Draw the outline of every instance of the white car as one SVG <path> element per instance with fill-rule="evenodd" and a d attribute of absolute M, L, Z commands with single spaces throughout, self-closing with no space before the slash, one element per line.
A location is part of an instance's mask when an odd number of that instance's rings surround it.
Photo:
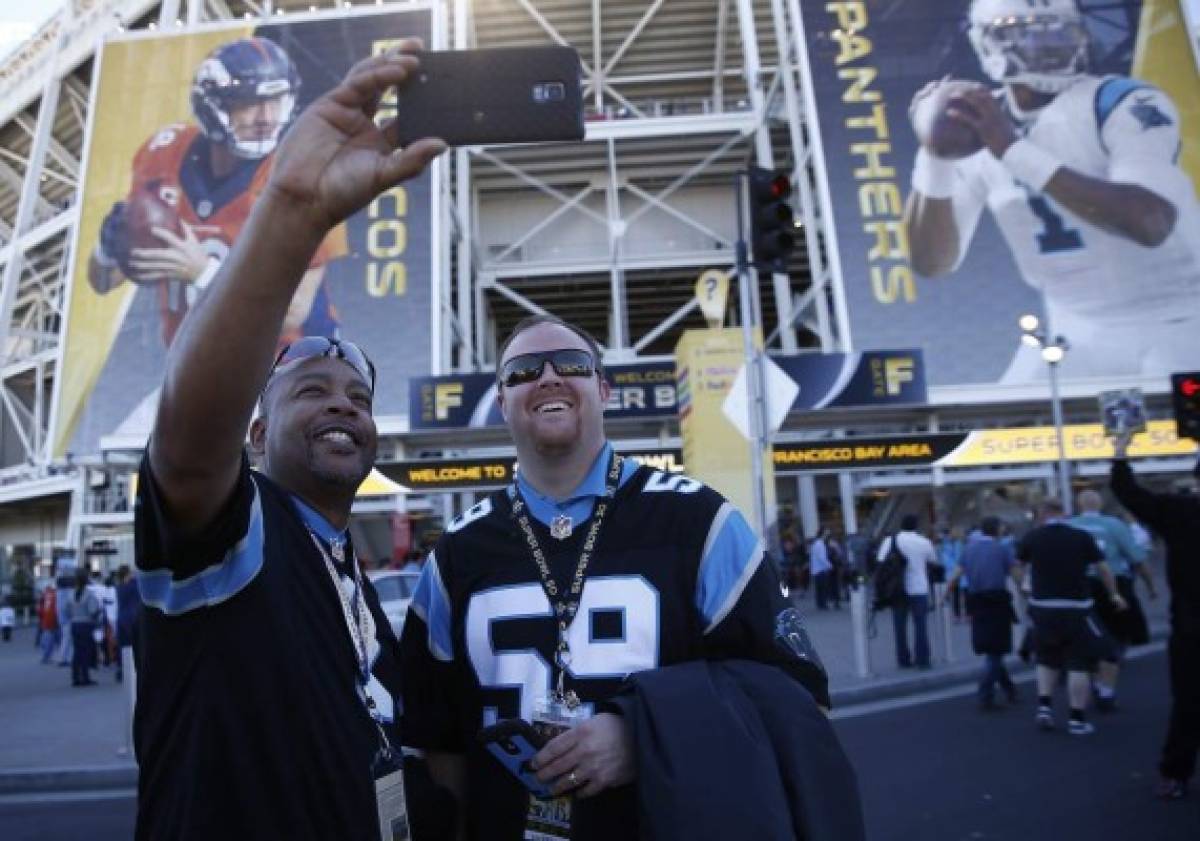
<path fill-rule="evenodd" d="M 394 570 L 377 570 L 369 572 L 368 576 L 375 588 L 383 610 L 396 636 L 400 636 L 408 609 L 420 575 L 416 572 L 405 572 Z"/>

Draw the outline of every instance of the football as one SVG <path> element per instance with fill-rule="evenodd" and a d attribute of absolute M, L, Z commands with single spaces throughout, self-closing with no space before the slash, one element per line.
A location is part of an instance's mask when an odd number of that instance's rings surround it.
<path fill-rule="evenodd" d="M 962 92 L 978 86 L 974 82 L 951 80 L 939 84 L 919 101 L 913 113 L 913 126 L 919 142 L 937 157 L 954 160 L 966 157 L 980 150 L 983 146 L 982 140 L 971 125 L 946 114 L 951 102 Z"/>
<path fill-rule="evenodd" d="M 175 233 L 181 233 L 180 221 L 175 209 L 160 197 L 158 182 L 150 182 L 133 192 L 126 200 L 125 215 L 125 222 L 130 249 L 149 248 L 163 248 L 168 244 L 151 231 L 155 227 L 167 229 Z"/>

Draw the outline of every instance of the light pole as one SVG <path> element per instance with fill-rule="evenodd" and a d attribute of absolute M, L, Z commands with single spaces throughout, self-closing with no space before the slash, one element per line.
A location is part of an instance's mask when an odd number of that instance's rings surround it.
<path fill-rule="evenodd" d="M 1063 415 L 1058 380 L 1058 368 L 1070 346 L 1066 338 L 1060 335 L 1050 336 L 1048 329 L 1042 326 L 1037 316 L 1028 313 L 1020 317 L 1018 322 L 1023 334 L 1022 342 L 1039 350 L 1043 359 L 1048 364 L 1053 419 L 1057 441 L 1057 468 L 1060 498 L 1066 514 L 1070 516 L 1073 512 L 1073 503 L 1070 484 L 1069 468 L 1065 451 Z"/>

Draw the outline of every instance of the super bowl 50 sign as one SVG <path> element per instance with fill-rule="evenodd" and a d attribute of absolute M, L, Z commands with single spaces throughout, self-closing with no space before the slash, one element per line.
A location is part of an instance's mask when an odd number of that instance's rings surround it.
<path fill-rule="evenodd" d="M 102 48 L 94 92 L 52 436 L 56 453 L 92 453 L 102 446 L 139 447 L 149 432 L 166 350 L 239 235 L 251 208 L 266 186 L 277 144 L 307 105 L 338 82 L 354 63 L 413 35 L 436 47 L 442 38 L 434 8 L 412 4 L 398 11 L 387 8 L 288 18 L 287 22 L 207 26 L 175 34 L 135 33 L 112 40 Z M 375 361 L 382 385 L 376 399 L 376 416 L 403 415 L 407 410 L 406 378 L 430 373 L 438 248 L 434 248 L 438 198 L 428 173 L 386 192 L 331 233 L 308 266 L 286 318 L 280 343 L 308 334 L 341 335 L 362 345 Z M 395 98 L 381 102 L 376 120 L 395 117 Z"/>

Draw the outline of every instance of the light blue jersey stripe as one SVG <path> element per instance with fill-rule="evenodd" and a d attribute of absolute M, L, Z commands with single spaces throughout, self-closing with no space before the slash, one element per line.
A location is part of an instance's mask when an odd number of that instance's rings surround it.
<path fill-rule="evenodd" d="M 451 609 L 450 600 L 440 575 L 440 570 L 435 553 L 431 552 L 425 564 L 412 598 L 409 609 L 413 612 L 426 624 L 428 631 L 428 647 L 431 654 L 438 660 L 449 662 L 453 659 L 453 649 L 451 631 Z"/>
<path fill-rule="evenodd" d="M 718 625 L 736 605 L 747 585 L 761 563 L 764 555 L 764 547 L 742 515 L 727 501 L 715 515 L 706 540 L 697 581 L 696 605 L 704 619 L 706 634 Z"/>
<path fill-rule="evenodd" d="M 254 484 L 254 493 L 246 536 L 228 551 L 222 561 L 184 580 L 176 581 L 169 569 L 137 570 L 138 588 L 144 603 L 169 615 L 180 615 L 199 608 L 215 606 L 237 594 L 252 582 L 263 566 L 263 520 L 258 488 Z"/>

